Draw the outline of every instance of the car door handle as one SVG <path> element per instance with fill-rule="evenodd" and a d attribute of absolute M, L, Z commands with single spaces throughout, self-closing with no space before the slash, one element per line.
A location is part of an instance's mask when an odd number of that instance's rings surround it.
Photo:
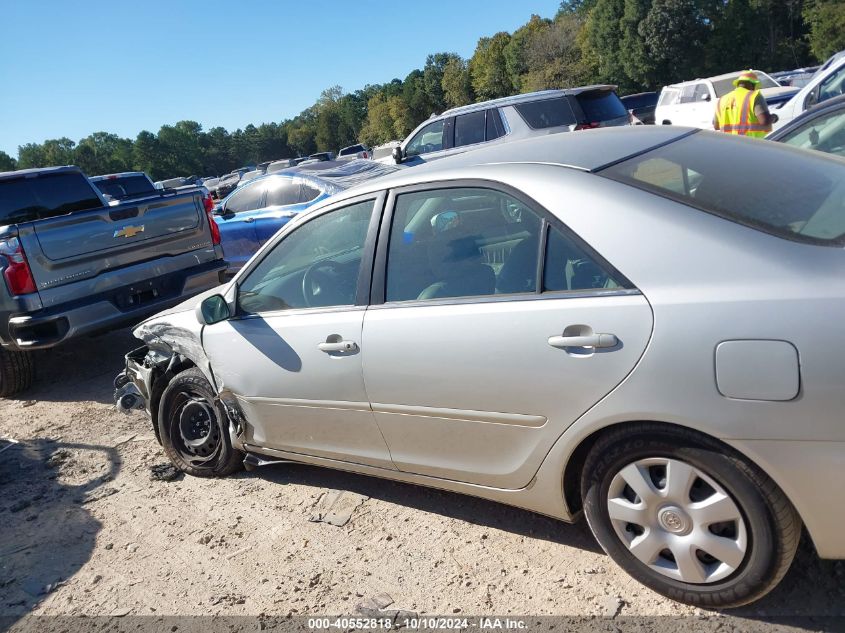
<path fill-rule="evenodd" d="M 252 217 L 248 217 L 244 219 L 243 222 L 248 223 L 253 223 L 255 220 L 256 219 Z"/>
<path fill-rule="evenodd" d="M 318 348 L 325 353 L 340 352 L 354 352 L 358 350 L 358 346 L 354 341 L 340 340 L 342 341 L 330 342 L 322 342 L 318 344 Z"/>
<path fill-rule="evenodd" d="M 602 333 L 596 333 L 591 335 L 569 336 L 553 336 L 548 338 L 548 344 L 553 347 L 560 348 L 582 347 L 603 348 L 608 348 L 615 347 L 618 343 L 618 339 L 614 334 Z"/>

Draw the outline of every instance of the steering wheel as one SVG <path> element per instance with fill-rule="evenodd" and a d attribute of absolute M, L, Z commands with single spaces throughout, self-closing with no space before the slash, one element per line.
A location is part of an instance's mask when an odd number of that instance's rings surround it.
<path fill-rule="evenodd" d="M 304 301 L 308 307 L 318 307 L 322 305 L 331 305 L 342 294 L 338 278 L 342 268 L 339 263 L 331 260 L 317 262 L 310 266 L 305 272 L 302 279 L 302 290 Z"/>

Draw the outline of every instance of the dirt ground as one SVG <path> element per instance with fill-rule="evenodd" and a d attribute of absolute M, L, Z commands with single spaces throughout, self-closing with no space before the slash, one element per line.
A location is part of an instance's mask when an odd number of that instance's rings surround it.
<path fill-rule="evenodd" d="M 456 494 L 300 465 L 274 465 L 221 480 L 151 478 L 152 469 L 167 462 L 143 414 L 125 416 L 113 410 L 111 380 L 121 367 L 123 353 L 136 344 L 127 330 L 77 342 L 38 358 L 39 376 L 33 388 L 18 399 L 0 400 L 0 438 L 15 438 L 21 443 L 0 453 L 0 615 L 18 617 L 26 614 L 69 615 L 250 615 L 355 614 L 363 602 L 385 593 L 395 608 L 422 614 L 553 614 L 586 616 L 689 615 L 703 621 L 727 616 L 678 605 L 649 591 L 620 571 L 600 550 L 583 522 L 568 525 L 524 511 Z M 845 615 L 845 563 L 819 560 L 805 539 L 794 565 L 778 589 L 757 604 L 731 613 L 749 624 L 770 616 Z M 331 489 L 367 496 L 344 527 L 309 521 L 320 498 Z"/>

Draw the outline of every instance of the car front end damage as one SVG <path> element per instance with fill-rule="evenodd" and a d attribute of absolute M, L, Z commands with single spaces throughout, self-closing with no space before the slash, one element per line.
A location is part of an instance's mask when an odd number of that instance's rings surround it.
<path fill-rule="evenodd" d="M 193 328 L 183 328 L 159 316 L 140 325 L 134 332 L 135 336 L 146 343 L 125 355 L 125 368 L 114 379 L 114 400 L 116 408 L 123 413 L 128 415 L 135 411 L 145 411 L 150 418 L 153 431 L 157 439 L 161 443 L 160 430 L 158 422 L 160 400 L 165 388 L 176 375 L 189 368 L 196 367 L 205 375 L 216 394 L 215 403 L 227 421 L 232 448 L 244 450 L 243 442 L 245 419 L 236 399 L 230 391 L 218 388 L 208 360 L 202 348 L 198 331 Z"/>

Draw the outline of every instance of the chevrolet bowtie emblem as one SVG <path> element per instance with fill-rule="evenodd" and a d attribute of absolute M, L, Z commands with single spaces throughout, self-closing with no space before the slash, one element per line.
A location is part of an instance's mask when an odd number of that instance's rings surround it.
<path fill-rule="evenodd" d="M 138 234 L 144 232 L 144 224 L 139 226 L 127 226 L 119 230 L 116 230 L 113 235 L 114 238 L 124 237 L 129 238 L 133 237 Z"/>

